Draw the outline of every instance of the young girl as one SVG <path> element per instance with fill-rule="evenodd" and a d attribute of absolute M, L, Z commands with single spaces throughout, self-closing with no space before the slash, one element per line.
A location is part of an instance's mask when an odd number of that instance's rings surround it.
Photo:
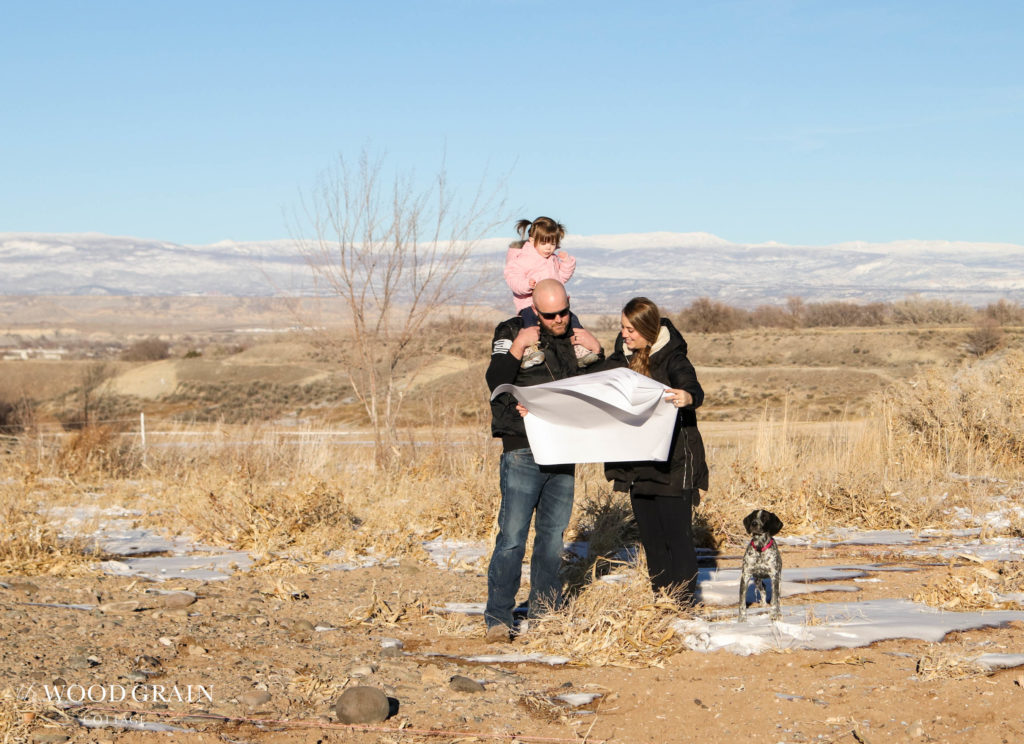
<path fill-rule="evenodd" d="M 532 305 L 532 295 L 534 286 L 543 279 L 555 279 L 564 284 L 572 277 L 577 260 L 563 251 L 559 252 L 560 244 L 565 234 L 564 226 L 548 217 L 541 216 L 532 221 L 521 219 L 515 224 L 521 240 L 510 244 L 506 258 L 504 276 L 513 294 L 516 311 L 523 319 L 524 327 L 538 326 L 538 320 Z M 544 361 L 544 353 L 537 344 L 526 350 L 521 367 L 528 368 Z M 579 366 L 584 367 L 599 359 L 596 354 L 578 344 L 574 346 Z M 575 313 L 570 313 L 570 325 L 572 329 L 581 329 L 582 325 Z"/>

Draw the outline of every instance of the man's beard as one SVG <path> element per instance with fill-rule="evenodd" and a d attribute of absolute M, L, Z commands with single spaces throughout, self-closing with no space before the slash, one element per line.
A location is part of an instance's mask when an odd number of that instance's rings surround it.
<path fill-rule="evenodd" d="M 570 325 L 567 321 L 560 332 L 556 332 L 554 329 L 542 323 L 540 323 L 541 332 L 556 337 L 564 337 L 570 329 Z"/>

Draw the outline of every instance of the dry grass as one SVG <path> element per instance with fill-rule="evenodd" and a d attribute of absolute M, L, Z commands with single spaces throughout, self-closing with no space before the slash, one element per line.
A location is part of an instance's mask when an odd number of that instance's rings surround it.
<path fill-rule="evenodd" d="M 48 479 L 41 492 L 50 503 L 58 493 L 64 501 L 87 488 L 114 495 L 126 505 L 147 510 L 147 525 L 171 534 L 185 533 L 202 542 L 248 550 L 260 557 L 262 570 L 274 570 L 274 556 L 286 555 L 314 562 L 336 561 L 325 554 L 343 547 L 350 555 L 407 556 L 426 559 L 420 543 L 442 534 L 450 538 L 481 539 L 490 534 L 497 502 L 497 447 L 483 432 L 447 430 L 417 435 L 435 441 L 403 447 L 394 467 L 385 472 L 375 465 L 370 447 L 315 435 L 281 437 L 267 427 L 222 427 L 192 427 L 164 438 L 151 431 L 150 440 L 160 443 L 143 453 L 136 436 L 123 437 L 105 428 L 87 428 L 65 437 L 60 444 L 47 446 L 27 439 L 2 463 L 11 494 L 42 478 Z M 39 505 L 17 502 L 23 521 Z M 21 530 L 23 535 L 49 534 L 42 530 Z M 8 542 L 8 553 L 25 541 Z M 10 517 L 8 525 L 23 523 Z"/>
<path fill-rule="evenodd" d="M 943 643 L 931 645 L 928 651 L 919 658 L 916 664 L 916 672 L 921 681 L 933 681 L 943 679 L 967 679 L 991 674 L 991 670 L 977 663 L 962 645 Z"/>
<path fill-rule="evenodd" d="M 776 414 L 766 408 L 753 441 L 732 442 L 708 439 L 714 491 L 698 510 L 716 535 L 738 537 L 738 523 L 749 509 L 761 507 L 777 512 L 791 531 L 802 532 L 843 525 L 871 529 L 917 529 L 951 525 L 951 506 L 964 506 L 974 512 L 984 509 L 1005 485 L 1021 479 L 1024 455 L 1024 388 L 1018 383 L 1024 376 L 1024 352 L 1014 350 L 982 360 L 957 372 L 928 371 L 922 378 L 890 387 L 883 399 L 880 414 L 860 422 L 837 422 L 808 434 L 790 421 L 785 407 Z"/>
<path fill-rule="evenodd" d="M 907 477 L 917 477 L 922 471 L 952 474 L 1018 477 L 1024 457 L 1024 388 L 1024 351 L 1017 349 L 1006 351 L 965 367 L 953 376 L 932 371 L 913 381 L 897 386 L 887 401 L 886 415 L 892 446 L 895 450 L 914 454 L 913 458 L 896 463 Z"/>
<path fill-rule="evenodd" d="M 142 462 L 142 453 L 131 441 L 127 441 L 113 428 L 106 426 L 89 426 L 72 433 L 68 438 L 64 440 L 56 454 L 53 465 L 60 475 L 66 477 L 99 479 L 108 478 L 119 479 L 129 477 L 136 474 Z"/>
<path fill-rule="evenodd" d="M 434 428 L 407 433 L 418 445 L 401 445 L 390 470 L 376 467 L 370 448 L 308 431 L 275 432 L 270 426 L 197 425 L 171 436 L 152 431 L 144 452 L 137 436 L 93 426 L 67 436 L 57 445 L 25 433 L 0 462 L 0 507 L 5 515 L 0 560 L 8 570 L 26 573 L 79 570 L 85 559 L 80 547 L 61 539 L 37 512 L 56 498 L 77 499 L 88 488 L 147 513 L 147 523 L 171 534 L 187 533 L 204 542 L 249 550 L 261 557 L 260 570 L 278 574 L 297 557 L 308 567 L 338 560 L 326 554 L 343 548 L 349 559 L 361 555 L 426 559 L 421 543 L 433 538 L 488 540 L 498 503 L 497 463 L 499 450 L 475 408 L 468 415 L 456 397 L 457 389 L 446 383 L 425 391 L 419 405 Z M 965 506 L 979 514 L 1021 477 L 1024 395 L 1024 351 L 1010 349 L 952 371 L 932 371 L 909 383 L 892 385 L 872 418 L 799 426 L 786 409 L 765 408 L 751 435 L 707 436 L 713 486 L 695 513 L 700 543 L 711 547 L 741 540 L 741 518 L 752 508 L 770 508 L 784 520 L 787 532 L 810 532 L 838 526 L 914 529 L 952 525 L 951 506 Z M 578 468 L 577 506 L 570 534 L 589 541 L 592 558 L 570 566 L 570 585 L 583 590 L 573 606 L 620 602 L 612 587 L 592 581 L 614 565 L 610 559 L 636 540 L 627 499 L 610 492 L 599 465 Z M 621 627 L 639 648 L 647 648 L 658 629 Z M 582 623 L 589 638 L 609 638 L 611 631 L 595 621 Z"/>
<path fill-rule="evenodd" d="M 67 721 L 67 716 L 55 708 L 41 704 L 25 695 L 25 691 L 5 687 L 0 693 L 0 744 L 11 744 L 30 741 L 32 733 L 40 734 L 39 725 L 45 721 Z"/>
<path fill-rule="evenodd" d="M 1008 562 L 956 567 L 951 566 L 943 578 L 932 581 L 917 592 L 913 597 L 915 601 L 950 611 L 971 611 L 1001 609 L 1019 609 L 1019 601 L 1007 598 L 1006 594 L 1024 592 L 1024 568 L 1017 563 Z"/>
<path fill-rule="evenodd" d="M 30 475 L 21 481 L 0 481 L 0 575 L 77 575 L 88 571 L 89 561 L 93 558 L 88 552 L 88 545 L 85 540 L 61 538 L 58 530 L 41 512 L 47 505 L 40 496 L 41 492 L 31 488 L 34 479 Z"/>
<path fill-rule="evenodd" d="M 685 613 L 672 598 L 664 595 L 652 596 L 646 568 L 642 560 L 623 571 L 627 581 L 617 582 L 595 581 L 586 586 L 562 608 L 537 619 L 531 619 L 526 644 L 528 650 L 564 655 L 580 664 L 603 666 L 608 665 L 632 667 L 660 666 L 666 658 L 685 649 L 682 640 L 671 625 Z"/>
<path fill-rule="evenodd" d="M 572 524 L 569 533 L 574 540 L 587 543 L 588 549 L 586 556 L 572 556 L 564 571 L 570 596 L 621 565 L 620 555 L 623 548 L 638 543 L 638 533 L 627 494 L 613 491 L 606 485 L 595 489 L 584 488 L 576 500 Z M 600 475 L 592 468 L 582 469 L 584 478 L 596 478 Z"/>

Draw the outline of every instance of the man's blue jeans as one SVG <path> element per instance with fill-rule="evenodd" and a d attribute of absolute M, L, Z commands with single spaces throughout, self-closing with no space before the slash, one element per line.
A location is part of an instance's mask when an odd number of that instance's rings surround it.
<path fill-rule="evenodd" d="M 535 533 L 530 576 L 529 617 L 538 616 L 548 609 L 559 605 L 563 593 L 560 572 L 563 548 L 563 534 L 568 525 L 573 505 L 574 483 L 574 465 L 540 466 L 535 463 L 531 450 L 527 448 L 502 453 L 500 464 L 501 503 L 498 518 L 499 531 L 488 569 L 488 595 L 485 617 L 488 628 L 499 623 L 512 628 L 516 594 L 520 586 L 522 566 L 530 524 L 535 515 Z"/>

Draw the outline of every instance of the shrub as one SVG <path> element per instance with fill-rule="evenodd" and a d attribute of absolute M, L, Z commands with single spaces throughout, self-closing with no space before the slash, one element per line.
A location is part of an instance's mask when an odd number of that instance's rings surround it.
<path fill-rule="evenodd" d="M 751 314 L 751 322 L 756 327 L 794 328 L 796 325 L 796 320 L 792 314 L 781 307 L 772 305 L 760 305 Z"/>
<path fill-rule="evenodd" d="M 121 359 L 125 361 L 138 362 L 163 360 L 169 357 L 169 353 L 170 345 L 167 341 L 156 338 L 148 338 L 131 343 L 121 354 Z"/>
<path fill-rule="evenodd" d="M 893 444 L 906 450 L 914 449 L 939 465 L 940 469 L 959 473 L 988 472 L 997 464 L 1018 468 L 1024 453 L 1024 419 L 1020 415 L 1024 402 L 1024 389 L 1018 383 L 1024 373 L 1024 351 L 1011 350 L 975 363 L 959 372 L 951 379 L 942 370 L 933 370 L 917 381 L 895 385 L 886 398 Z M 905 466 L 908 458 L 900 457 Z"/>
<path fill-rule="evenodd" d="M 966 322 L 974 316 L 974 310 L 967 305 L 963 303 L 939 299 L 927 299 L 915 295 L 892 304 L 893 321 L 898 324 L 911 324 L 915 325 L 932 324 L 953 324 Z"/>
<path fill-rule="evenodd" d="M 1001 347 L 1004 340 L 1004 331 L 997 321 L 990 317 L 986 317 L 975 324 L 974 328 L 967 333 L 965 347 L 968 352 L 976 356 L 983 356 Z"/>
<path fill-rule="evenodd" d="M 983 311 L 985 316 L 991 319 L 1001 326 L 1006 325 L 1024 323 L 1024 309 L 1017 303 L 1010 302 L 1005 299 L 1000 299 L 998 302 L 989 304 Z"/>
<path fill-rule="evenodd" d="M 127 477 L 136 473 L 142 463 L 142 453 L 111 427 L 90 425 L 80 428 L 69 436 L 62 444 L 57 457 L 57 461 L 61 471 L 74 476 L 100 476 Z"/>
<path fill-rule="evenodd" d="M 713 332 L 727 332 L 739 329 L 749 324 L 749 314 L 745 311 L 705 297 L 697 299 L 686 309 L 681 312 L 678 318 L 681 327 L 688 331 L 708 333 Z"/>
<path fill-rule="evenodd" d="M 12 435 L 21 433 L 35 422 L 35 409 L 32 403 L 26 397 L 14 402 L 0 399 L 0 434 Z"/>
<path fill-rule="evenodd" d="M 884 325 L 888 311 L 883 303 L 874 303 L 863 305 L 851 302 L 835 301 L 836 302 L 813 303 L 805 306 L 803 312 L 803 326 L 808 327 L 852 327 L 875 326 Z"/>

